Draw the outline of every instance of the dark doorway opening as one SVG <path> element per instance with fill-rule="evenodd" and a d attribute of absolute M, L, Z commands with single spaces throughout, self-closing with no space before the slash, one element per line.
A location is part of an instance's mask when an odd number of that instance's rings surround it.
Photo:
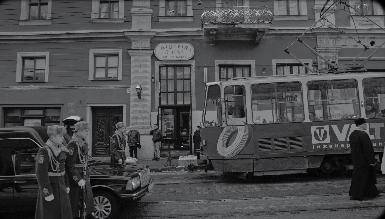
<path fill-rule="evenodd" d="M 92 143 L 93 141 L 92 155 L 96 157 L 110 157 L 110 138 L 113 134 L 115 130 L 115 124 L 118 122 L 123 120 L 123 107 L 92 107 Z"/>

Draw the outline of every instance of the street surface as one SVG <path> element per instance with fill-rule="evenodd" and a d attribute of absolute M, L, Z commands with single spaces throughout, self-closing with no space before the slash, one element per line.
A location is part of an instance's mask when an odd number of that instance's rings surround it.
<path fill-rule="evenodd" d="M 250 180 L 241 179 L 232 177 L 223 177 L 220 173 L 199 171 L 191 172 L 180 171 L 176 172 L 162 172 L 152 173 L 155 185 L 151 193 L 138 202 L 134 203 L 126 203 L 119 219 L 144 218 L 243 218 L 289 219 L 293 218 L 306 219 L 318 218 L 335 219 L 344 218 L 348 219 L 377 218 L 385 208 L 385 193 L 375 199 L 363 202 L 350 200 L 348 194 L 350 183 L 350 177 L 341 177 L 325 178 L 306 175 L 296 175 L 265 177 L 255 177 Z M 32 219 L 34 212 L 8 217 L 13 218 Z M 385 177 L 378 177 L 378 188 L 385 191 Z"/>
<path fill-rule="evenodd" d="M 385 193 L 378 198 L 367 201 L 354 201 L 349 199 L 348 192 L 350 184 L 350 178 L 346 177 L 330 178 L 313 177 L 306 175 L 300 175 L 265 177 L 256 177 L 250 180 L 245 180 L 233 178 L 226 178 L 215 172 L 206 173 L 202 172 L 194 172 L 154 173 L 155 185 L 152 194 L 142 199 L 139 203 L 131 205 L 123 212 L 122 218 L 283 218 L 347 218 L 352 219 L 357 218 L 378 218 L 385 206 Z M 382 190 L 385 188 L 385 177 L 378 177 L 378 188 Z"/>

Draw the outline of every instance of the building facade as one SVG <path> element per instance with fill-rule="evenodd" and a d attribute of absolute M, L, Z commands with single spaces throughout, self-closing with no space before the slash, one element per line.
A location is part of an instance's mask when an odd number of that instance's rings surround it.
<path fill-rule="evenodd" d="M 5 0 L 0 3 L 0 127 L 25 125 L 30 126 L 44 126 L 62 123 L 63 118 L 72 115 L 80 115 L 90 124 L 90 142 L 92 155 L 101 159 L 109 157 L 109 136 L 113 134 L 115 122 L 121 121 L 139 130 L 142 135 L 142 148 L 139 152 L 139 158 L 152 158 L 153 151 L 150 133 L 151 125 L 159 124 L 164 136 L 163 148 L 176 150 L 183 154 L 192 153 L 191 135 L 201 121 L 205 95 L 205 82 L 224 80 L 236 77 L 307 74 L 327 72 L 337 65 L 351 69 L 351 63 L 360 66 L 364 63 L 367 70 L 385 72 L 385 52 L 384 9 L 375 1 L 364 0 L 336 1 L 314 0 L 156 0 L 86 0 L 82 1 L 30 0 Z"/>

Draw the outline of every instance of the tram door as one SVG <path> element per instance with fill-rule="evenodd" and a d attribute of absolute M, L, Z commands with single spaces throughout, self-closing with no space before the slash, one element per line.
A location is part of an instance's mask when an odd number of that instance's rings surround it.
<path fill-rule="evenodd" d="M 190 107 L 173 107 L 171 108 L 161 108 L 161 122 L 160 126 L 161 130 L 163 136 L 162 149 L 166 150 L 170 148 L 170 149 L 181 150 L 190 150 L 190 137 L 191 133 L 190 114 Z"/>

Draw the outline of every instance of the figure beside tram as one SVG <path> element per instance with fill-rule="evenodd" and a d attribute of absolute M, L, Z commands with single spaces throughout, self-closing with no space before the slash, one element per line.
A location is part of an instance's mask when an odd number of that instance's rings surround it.
<path fill-rule="evenodd" d="M 350 152 L 349 135 L 355 130 L 354 119 L 361 117 L 367 118 L 369 135 L 373 143 L 376 158 L 380 161 L 385 143 L 385 74 L 375 72 L 358 73 L 331 74 L 325 75 L 279 76 L 240 78 L 224 81 L 207 83 L 206 92 L 206 97 L 201 134 L 204 141 L 206 154 L 215 169 L 223 172 L 244 173 L 251 173 L 255 175 L 271 175 L 306 172 L 311 169 L 318 169 L 327 174 L 352 168 Z"/>

